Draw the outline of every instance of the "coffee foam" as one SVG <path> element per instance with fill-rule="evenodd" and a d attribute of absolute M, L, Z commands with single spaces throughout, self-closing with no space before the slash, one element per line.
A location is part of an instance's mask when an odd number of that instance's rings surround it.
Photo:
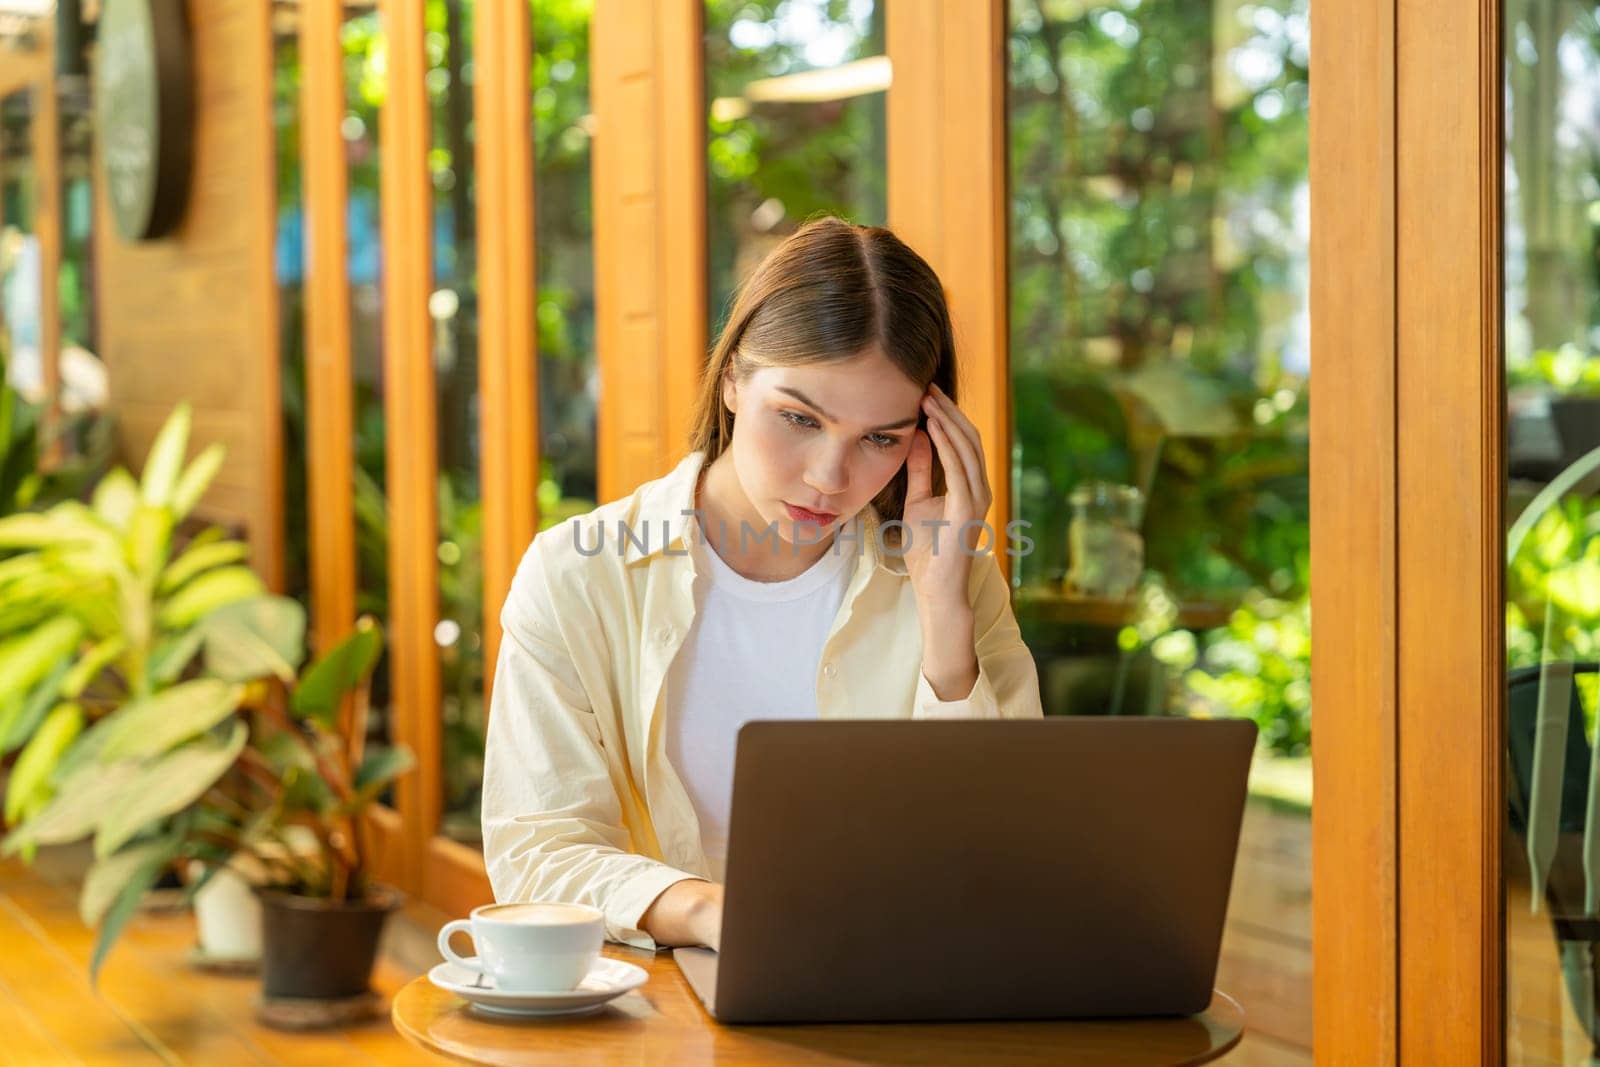
<path fill-rule="evenodd" d="M 490 907 L 479 913 L 483 918 L 496 921 L 543 926 L 578 925 L 592 922 L 595 917 L 594 913 L 584 908 L 560 903 L 509 903 Z"/>

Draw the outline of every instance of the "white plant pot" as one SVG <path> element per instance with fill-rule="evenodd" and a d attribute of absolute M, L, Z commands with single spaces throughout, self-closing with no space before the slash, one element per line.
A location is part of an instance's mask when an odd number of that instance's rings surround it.
<path fill-rule="evenodd" d="M 219 871 L 194 895 L 193 908 L 197 922 L 200 951 L 209 959 L 215 961 L 254 961 L 261 957 L 261 907 L 248 880 L 230 866 Z"/>

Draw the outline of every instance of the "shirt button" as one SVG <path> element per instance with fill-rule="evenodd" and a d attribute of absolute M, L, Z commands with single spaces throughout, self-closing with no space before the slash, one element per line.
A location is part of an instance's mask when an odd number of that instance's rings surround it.
<path fill-rule="evenodd" d="M 658 629 L 656 633 L 657 644 L 666 645 L 670 643 L 674 635 L 673 631 L 670 627 L 664 626 Z"/>
<path fill-rule="evenodd" d="M 837 673 L 836 668 L 832 662 L 823 663 L 822 669 L 822 673 L 825 678 L 832 679 Z"/>

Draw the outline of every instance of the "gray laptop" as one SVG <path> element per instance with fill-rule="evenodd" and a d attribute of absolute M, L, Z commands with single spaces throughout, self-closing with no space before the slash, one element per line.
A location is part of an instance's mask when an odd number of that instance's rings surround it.
<path fill-rule="evenodd" d="M 737 745 L 720 955 L 704 948 L 674 951 L 681 970 L 715 1019 L 733 1023 L 1025 1019 L 1186 1015 L 1203 1011 L 1211 1000 L 1256 730 L 1251 721 L 1134 718 L 1063 718 L 1025 721 L 946 721 L 752 722 L 741 728 Z"/>

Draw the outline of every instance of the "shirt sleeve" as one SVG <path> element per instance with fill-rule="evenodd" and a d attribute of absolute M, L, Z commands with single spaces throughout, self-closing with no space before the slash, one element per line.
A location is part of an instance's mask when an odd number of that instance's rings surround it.
<path fill-rule="evenodd" d="M 940 700 L 927 678 L 919 671 L 912 717 L 919 719 L 958 718 L 1038 718 L 1043 716 L 1037 668 L 1031 652 L 1023 642 L 1012 608 L 1009 590 L 993 551 L 974 558 L 971 591 L 978 676 L 970 694 L 963 699 Z"/>
<path fill-rule="evenodd" d="M 608 939 L 652 950 L 656 942 L 638 926 L 641 917 L 663 890 L 679 881 L 699 877 L 632 851 L 598 724 L 556 613 L 563 601 L 553 595 L 538 540 L 522 561 L 501 614 L 502 632 L 486 744 L 482 813 L 485 862 L 496 901 L 581 902 L 605 913 Z"/>

